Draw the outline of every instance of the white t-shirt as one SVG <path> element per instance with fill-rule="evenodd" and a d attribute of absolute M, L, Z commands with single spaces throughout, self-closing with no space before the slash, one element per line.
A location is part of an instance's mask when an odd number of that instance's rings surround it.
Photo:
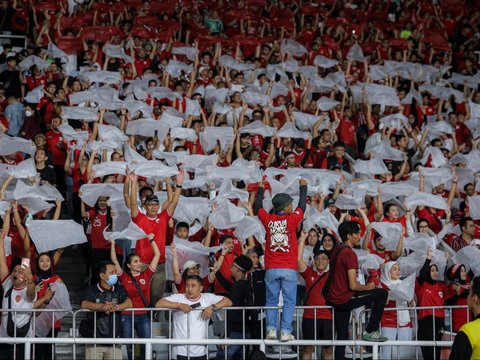
<path fill-rule="evenodd" d="M 173 314 L 173 337 L 176 339 L 206 339 L 208 334 L 208 326 L 209 320 L 202 320 L 201 316 L 202 310 L 195 310 L 187 314 L 181 311 L 175 311 Z M 191 301 L 186 297 L 186 294 L 173 294 L 165 298 L 167 301 L 191 305 L 200 302 L 200 308 L 204 308 L 217 303 L 225 297 L 209 293 L 202 293 L 199 299 Z M 180 345 L 178 346 L 174 346 L 174 355 L 192 356 L 195 357 L 207 354 L 207 346 L 193 345 Z"/>
<path fill-rule="evenodd" d="M 36 294 L 34 300 L 30 302 L 27 298 L 27 287 L 25 286 L 24 288 L 20 289 L 13 288 L 11 295 L 11 309 L 33 309 L 34 303 L 37 297 Z M 28 322 L 31 317 L 31 314 L 21 313 L 12 313 L 12 319 L 17 326 L 20 327 L 24 325 Z M 1 324 L 0 331 L 0 337 L 8 337 L 7 332 L 7 324 L 8 312 L 2 312 Z M 3 280 L 2 284 L 4 291 L 4 295 L 12 287 L 12 279 L 10 275 Z M 2 309 L 8 309 L 8 299 L 4 296 L 2 302 Z M 33 320 L 30 324 L 30 329 L 26 337 L 30 337 L 33 336 L 32 326 Z"/>

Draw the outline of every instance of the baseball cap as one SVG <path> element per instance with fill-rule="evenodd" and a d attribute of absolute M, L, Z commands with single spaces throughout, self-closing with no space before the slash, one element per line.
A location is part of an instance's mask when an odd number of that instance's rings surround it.
<path fill-rule="evenodd" d="M 200 265 L 196 262 L 192 260 L 189 260 L 184 263 L 183 268 L 184 270 L 193 268 Z"/>
<path fill-rule="evenodd" d="M 159 200 L 157 196 L 155 195 L 150 195 L 145 198 L 145 204 L 154 203 L 159 203 Z"/>

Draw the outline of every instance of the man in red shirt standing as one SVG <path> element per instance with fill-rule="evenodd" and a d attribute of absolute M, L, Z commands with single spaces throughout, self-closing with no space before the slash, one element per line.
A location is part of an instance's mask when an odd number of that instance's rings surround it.
<path fill-rule="evenodd" d="M 307 183 L 306 179 L 300 179 L 300 197 L 298 205 L 294 212 L 292 204 L 293 200 L 288 194 L 282 193 L 277 194 L 272 198 L 273 213 L 268 213 L 262 208 L 263 192 L 263 181 L 259 183 L 254 209 L 258 209 L 258 217 L 266 230 L 265 259 L 266 307 L 277 307 L 281 290 L 283 301 L 280 341 L 289 341 L 294 339 L 292 323 L 295 309 L 297 286 L 297 269 L 298 247 L 296 232 L 297 227 L 303 218 L 306 205 Z M 267 310 L 266 318 L 267 340 L 277 340 L 277 310 Z"/>
<path fill-rule="evenodd" d="M 361 285 L 357 280 L 358 262 L 356 254 L 351 248 L 358 246 L 360 242 L 360 226 L 357 222 L 349 221 L 345 221 L 338 226 L 338 233 L 344 243 L 335 247 L 331 255 L 330 268 L 330 276 L 325 285 L 326 291 L 326 299 L 328 304 L 334 306 L 334 323 L 337 336 L 337 340 L 348 340 L 348 326 L 351 310 L 373 303 L 371 315 L 367 326 L 363 334 L 363 340 L 368 341 L 383 342 L 389 340 L 385 337 L 382 337 L 378 331 L 381 318 L 388 294 L 387 290 L 375 288 L 375 284 L 371 282 L 365 285 Z M 345 347 L 341 346 L 336 346 L 334 359 L 345 359 Z"/>
<path fill-rule="evenodd" d="M 46 139 L 48 150 L 52 156 L 52 160 L 54 167 L 56 179 L 57 188 L 61 194 L 65 196 L 66 190 L 65 173 L 64 166 L 66 159 L 66 153 L 64 139 L 62 133 L 57 129 L 60 124 L 61 126 L 62 120 L 59 116 L 55 116 L 52 120 L 51 128 L 46 133 Z"/>
<path fill-rule="evenodd" d="M 147 235 L 152 235 L 160 251 L 160 258 L 158 266 L 150 281 L 150 304 L 154 307 L 157 301 L 163 297 L 166 280 L 165 264 L 166 260 L 165 254 L 167 230 L 168 222 L 173 214 L 178 203 L 182 188 L 184 174 L 182 171 L 176 178 L 176 188 L 172 200 L 164 210 L 159 213 L 160 205 L 158 198 L 154 195 L 147 196 L 144 203 L 146 214 L 140 213 L 137 205 L 138 189 L 137 175 L 133 174 L 128 174 L 125 184 L 124 196 L 127 204 L 131 211 L 131 215 L 133 222 L 139 226 Z M 136 254 L 140 257 L 141 262 L 146 266 L 151 262 L 154 255 L 153 249 L 150 244 L 148 237 L 143 239 L 137 240 L 135 250 Z"/>

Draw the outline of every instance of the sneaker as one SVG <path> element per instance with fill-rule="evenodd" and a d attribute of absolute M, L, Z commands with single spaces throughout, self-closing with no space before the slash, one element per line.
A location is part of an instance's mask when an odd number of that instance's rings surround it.
<path fill-rule="evenodd" d="M 266 337 L 267 340 L 277 340 L 277 331 L 274 329 L 272 329 L 268 331 Z"/>
<path fill-rule="evenodd" d="M 286 342 L 295 340 L 295 339 L 294 335 L 290 333 L 282 332 L 281 334 L 280 341 L 282 342 Z"/>
<path fill-rule="evenodd" d="M 364 341 L 379 342 L 384 342 L 388 340 L 388 338 L 381 335 L 379 331 L 374 331 L 370 333 L 369 333 L 365 331 L 364 330 L 362 338 Z"/>

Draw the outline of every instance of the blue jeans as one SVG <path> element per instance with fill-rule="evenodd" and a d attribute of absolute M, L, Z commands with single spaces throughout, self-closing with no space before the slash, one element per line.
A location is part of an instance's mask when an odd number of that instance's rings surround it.
<path fill-rule="evenodd" d="M 151 338 L 150 318 L 149 318 L 148 314 L 140 314 L 134 316 L 134 328 L 139 338 Z M 128 314 L 122 316 L 122 338 L 133 338 L 132 319 L 134 315 Z M 131 360 L 133 359 L 132 352 L 133 345 L 131 346 L 127 346 L 127 351 L 128 359 Z M 145 359 L 145 346 L 141 344 L 141 359 Z"/>
<path fill-rule="evenodd" d="M 222 360 L 226 359 L 231 360 L 240 360 L 245 358 L 245 357 L 243 353 L 243 346 L 241 345 L 229 345 L 227 348 L 227 354 L 225 358 L 225 350 L 221 350 L 217 351 L 216 356 L 216 360 Z M 231 331 L 227 336 L 231 339 L 243 339 L 243 334 L 244 333 Z M 245 333 L 245 338 L 250 338 L 249 333 Z"/>
<path fill-rule="evenodd" d="M 281 332 L 291 333 L 293 332 L 293 328 L 292 324 L 294 315 L 296 300 L 297 286 L 297 271 L 291 269 L 281 268 L 267 269 L 265 274 L 266 294 L 266 306 L 269 307 L 278 306 L 280 291 L 282 292 L 283 302 L 281 325 Z M 273 329 L 277 330 L 277 324 L 278 310 L 266 310 L 266 326 L 267 332 Z"/>

